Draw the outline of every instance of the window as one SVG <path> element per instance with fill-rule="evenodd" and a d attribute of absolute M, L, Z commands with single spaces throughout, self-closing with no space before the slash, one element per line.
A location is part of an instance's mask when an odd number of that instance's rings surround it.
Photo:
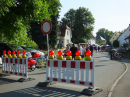
<path fill-rule="evenodd" d="M 58 32 L 58 35 L 62 34 L 60 33 L 62 32 Z"/>
<path fill-rule="evenodd" d="M 69 42 L 69 40 L 67 40 L 67 45 Z"/>
<path fill-rule="evenodd" d="M 68 32 L 67 30 L 67 34 L 68 36 Z"/>

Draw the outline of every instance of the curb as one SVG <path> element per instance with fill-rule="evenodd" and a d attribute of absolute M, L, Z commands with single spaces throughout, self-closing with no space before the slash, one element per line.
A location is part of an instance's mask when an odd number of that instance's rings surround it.
<path fill-rule="evenodd" d="M 122 61 L 121 61 L 126 67 L 124 72 L 115 82 L 112 86 L 108 93 L 108 96 L 106 97 L 111 97 L 112 95 L 112 91 L 113 93 L 114 88 L 118 82 L 124 75 L 127 71 L 128 70 L 128 66 Z"/>

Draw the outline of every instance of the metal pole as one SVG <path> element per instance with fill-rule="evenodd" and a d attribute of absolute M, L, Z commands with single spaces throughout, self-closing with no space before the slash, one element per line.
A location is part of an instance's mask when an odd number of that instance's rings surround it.
<path fill-rule="evenodd" d="M 49 41 L 48 37 L 48 33 L 47 36 L 47 49 L 48 55 L 47 60 L 49 56 L 49 43 L 48 39 Z"/>

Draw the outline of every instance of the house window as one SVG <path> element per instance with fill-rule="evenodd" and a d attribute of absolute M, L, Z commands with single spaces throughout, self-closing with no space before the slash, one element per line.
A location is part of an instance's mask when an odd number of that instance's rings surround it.
<path fill-rule="evenodd" d="M 113 37 L 113 39 L 114 39 L 114 38 Z"/>
<path fill-rule="evenodd" d="M 62 42 L 63 44 L 63 41 Z"/>
<path fill-rule="evenodd" d="M 67 40 L 67 45 L 69 42 L 69 40 Z"/>
<path fill-rule="evenodd" d="M 68 36 L 68 32 L 67 30 L 67 34 Z"/>
<path fill-rule="evenodd" d="M 58 35 L 62 34 L 60 33 L 62 32 L 58 32 Z"/>

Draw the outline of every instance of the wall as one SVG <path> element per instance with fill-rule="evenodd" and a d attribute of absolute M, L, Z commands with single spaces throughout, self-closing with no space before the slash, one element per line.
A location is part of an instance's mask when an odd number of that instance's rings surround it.
<path fill-rule="evenodd" d="M 124 32 L 122 35 L 121 34 L 119 38 L 118 39 L 120 48 L 124 43 L 128 43 L 130 42 L 127 40 L 125 41 L 124 39 L 130 35 L 130 25 Z M 126 41 L 127 41 L 128 42 L 126 42 Z"/>
<path fill-rule="evenodd" d="M 115 32 L 110 40 L 111 44 L 113 44 L 113 41 L 117 39 L 119 36 L 116 32 Z"/>
<path fill-rule="evenodd" d="M 65 37 L 64 40 L 65 38 L 64 42 L 64 46 L 65 48 L 68 43 L 67 42 L 67 39 L 70 44 L 71 38 L 71 31 L 68 29 L 66 29 Z M 67 32 L 68 30 L 68 34 L 67 36 Z"/>
<path fill-rule="evenodd" d="M 96 39 L 94 38 L 90 39 L 87 41 L 91 44 L 95 44 L 96 43 Z"/>

